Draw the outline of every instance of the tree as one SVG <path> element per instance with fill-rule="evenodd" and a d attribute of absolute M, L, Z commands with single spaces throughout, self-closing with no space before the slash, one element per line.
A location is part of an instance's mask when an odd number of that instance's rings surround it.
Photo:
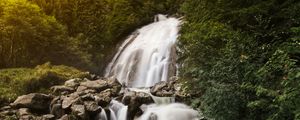
<path fill-rule="evenodd" d="M 34 66 L 45 62 L 50 61 L 55 64 L 59 64 L 74 65 L 75 62 L 81 64 L 87 64 L 88 60 L 82 58 L 89 55 L 79 54 L 85 52 L 75 46 L 78 46 L 74 39 L 80 39 L 78 38 L 72 38 L 67 35 L 66 27 L 57 22 L 55 18 L 51 16 L 47 16 L 38 6 L 28 2 L 25 0 L 4 0 L 1 4 L 0 9 L 1 7 L 0 24 L 1 47 L 0 55 L 1 59 L 0 64 L 0 68 L 14 67 L 27 66 Z"/>

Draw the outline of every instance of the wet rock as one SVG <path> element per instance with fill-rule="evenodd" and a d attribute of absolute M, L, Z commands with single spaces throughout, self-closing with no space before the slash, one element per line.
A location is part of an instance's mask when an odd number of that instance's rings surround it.
<path fill-rule="evenodd" d="M 173 81 L 168 82 L 164 81 L 162 81 L 158 83 L 153 86 L 150 91 L 152 95 L 162 97 L 170 97 L 174 95 L 175 95 L 175 93 L 176 91 L 174 86 L 175 82 Z"/>
<path fill-rule="evenodd" d="M 149 116 L 148 120 L 158 120 L 158 116 L 156 114 L 152 113 L 151 112 L 150 118 Z"/>
<path fill-rule="evenodd" d="M 107 82 L 103 80 L 97 80 L 95 81 L 86 81 L 81 83 L 80 86 L 82 86 L 86 87 L 90 89 L 93 89 L 99 91 L 105 90 L 105 89 L 109 88 L 109 87 Z"/>
<path fill-rule="evenodd" d="M 134 119 L 134 118 L 139 112 L 143 112 L 142 111 L 140 108 L 141 105 L 145 104 L 149 104 L 154 102 L 151 97 L 148 93 L 141 92 L 129 91 L 128 93 L 127 91 L 124 95 L 122 103 L 123 103 L 128 106 L 128 115 L 129 119 Z"/>
<path fill-rule="evenodd" d="M 58 95 L 63 94 L 61 95 L 69 94 L 75 91 L 75 89 L 71 87 L 63 86 L 55 86 L 51 87 L 52 94 L 53 93 Z"/>
<path fill-rule="evenodd" d="M 108 90 L 105 90 L 101 92 L 100 93 L 95 95 L 95 101 L 102 107 L 104 107 L 108 105 L 112 99 L 112 93 L 110 89 L 106 89 Z"/>
<path fill-rule="evenodd" d="M 85 107 L 88 112 L 95 113 L 99 112 L 101 109 L 101 107 L 94 101 L 85 101 L 84 104 Z"/>
<path fill-rule="evenodd" d="M 123 100 L 122 102 L 126 105 L 134 103 L 139 105 L 139 106 L 143 104 L 147 104 L 152 103 L 154 102 L 151 97 L 148 93 L 141 92 L 129 91 L 130 92 L 126 92 L 124 95 Z"/>
<path fill-rule="evenodd" d="M 21 96 L 16 99 L 11 105 L 16 108 L 28 108 L 38 110 L 48 110 L 50 103 L 52 99 L 52 97 L 48 95 L 44 94 L 35 93 L 31 93 L 31 94 Z"/>
<path fill-rule="evenodd" d="M 87 116 L 86 112 L 85 107 L 84 105 L 72 105 L 71 109 L 73 114 L 78 117 L 85 120 Z"/>
<path fill-rule="evenodd" d="M 110 77 L 112 78 L 109 78 L 106 80 L 110 88 L 111 88 L 112 94 L 114 97 L 118 95 L 119 94 L 122 87 L 122 86 L 115 77 Z"/>
<path fill-rule="evenodd" d="M 122 86 L 115 77 L 111 77 L 106 79 L 107 83 L 111 86 L 117 86 L 121 87 Z"/>

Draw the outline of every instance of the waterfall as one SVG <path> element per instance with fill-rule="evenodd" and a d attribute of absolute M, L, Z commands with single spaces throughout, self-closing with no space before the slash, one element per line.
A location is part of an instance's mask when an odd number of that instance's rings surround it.
<path fill-rule="evenodd" d="M 129 36 L 121 46 L 111 62 L 108 66 L 106 70 L 106 77 L 115 76 L 119 81 L 121 83 L 129 87 L 151 87 L 156 83 L 162 81 L 167 81 L 169 77 L 175 75 L 175 72 L 171 73 L 170 72 L 174 71 L 175 65 L 175 57 L 174 59 L 175 51 L 175 43 L 177 38 L 180 21 L 175 18 L 167 18 L 161 14 L 156 17 L 157 21 L 140 29 L 135 33 Z"/>
<path fill-rule="evenodd" d="M 124 88 L 123 92 L 133 91 L 146 93 L 150 95 L 155 103 L 151 105 L 146 105 L 140 106 L 144 113 L 139 117 L 134 120 L 197 120 L 197 111 L 194 110 L 183 104 L 175 103 L 175 97 L 161 97 L 153 96 L 150 92 L 150 87 L 161 81 L 168 81 L 170 77 L 176 75 L 176 67 L 175 60 L 176 54 L 175 45 L 179 30 L 180 20 L 175 18 L 168 18 L 163 15 L 157 15 L 154 20 L 155 22 L 139 29 L 127 38 L 119 48 L 118 51 L 106 68 L 105 77 L 115 76 Z M 128 106 L 127 106 L 116 100 L 112 100 L 109 108 L 110 120 L 127 120 Z M 107 119 L 107 116 L 101 118 Z"/>

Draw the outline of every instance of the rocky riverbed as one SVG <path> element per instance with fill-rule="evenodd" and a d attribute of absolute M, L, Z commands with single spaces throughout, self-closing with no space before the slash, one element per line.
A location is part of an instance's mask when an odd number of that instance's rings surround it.
<path fill-rule="evenodd" d="M 119 83 L 118 80 L 113 77 L 109 78 L 103 78 L 95 80 L 81 79 L 77 78 L 66 81 L 64 85 L 54 86 L 51 89 L 51 94 L 33 93 L 21 96 L 20 96 L 11 104 L 0 109 L 0 119 L 10 119 L 33 120 L 52 120 L 56 119 L 63 120 L 97 120 L 102 119 L 98 116 L 101 112 L 105 112 L 107 114 L 111 114 L 109 109 L 110 104 L 113 99 L 122 103 L 128 106 L 128 112 L 127 119 L 131 120 L 139 116 L 144 112 L 141 108 L 142 104 L 143 105 L 154 103 L 153 97 L 152 95 L 160 97 L 174 97 L 179 102 L 184 96 L 179 92 L 178 87 L 178 83 L 177 85 L 174 79 L 169 82 L 160 82 L 151 88 L 150 92 L 151 94 L 145 92 L 137 91 L 132 91 L 126 88 Z"/>

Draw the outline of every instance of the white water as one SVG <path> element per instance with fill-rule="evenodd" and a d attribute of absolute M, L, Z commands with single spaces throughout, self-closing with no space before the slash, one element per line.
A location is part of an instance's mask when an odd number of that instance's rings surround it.
<path fill-rule="evenodd" d="M 128 106 L 126 106 L 119 102 L 115 100 L 112 100 L 110 104 L 110 108 L 111 114 L 110 112 L 111 119 L 109 120 L 127 120 L 127 114 Z"/>
<path fill-rule="evenodd" d="M 194 110 L 183 104 L 175 103 L 171 103 L 173 104 L 164 105 L 160 105 L 152 104 L 154 105 L 149 105 L 144 113 L 138 120 L 198 120 L 198 112 Z"/>
<path fill-rule="evenodd" d="M 167 81 L 170 75 L 169 70 L 174 67 L 172 63 L 173 55 L 172 57 L 172 52 L 174 52 L 176 39 L 177 39 L 180 20 L 173 18 L 167 18 L 162 15 L 158 15 L 157 19 L 160 21 L 155 22 L 140 29 L 134 34 L 128 37 L 128 39 L 122 44 L 117 53 L 114 57 L 112 61 L 108 66 L 106 70 L 106 77 L 115 76 L 119 81 L 121 83 L 129 87 L 133 87 L 137 88 L 142 87 L 151 87 L 156 83 L 162 81 Z"/>
<path fill-rule="evenodd" d="M 140 117 L 136 120 L 198 120 L 197 117 L 198 113 L 194 110 L 183 104 L 175 103 L 175 97 L 158 97 L 151 95 L 149 87 L 161 81 L 167 81 L 170 76 L 174 76 L 175 74 L 174 70 L 175 66 L 174 62 L 175 60 L 175 44 L 178 34 L 180 20 L 175 18 L 168 18 L 163 15 L 157 15 L 155 18 L 155 22 L 140 29 L 136 32 L 129 36 L 120 47 L 118 51 L 112 60 L 107 67 L 105 76 L 108 77 L 113 76 L 117 78 L 121 84 L 128 88 L 123 92 L 130 91 L 142 92 L 150 94 L 156 104 L 149 105 L 145 105 L 144 114 Z M 128 107 L 119 102 L 113 99 L 110 104 L 110 120 L 127 120 L 127 115 Z M 108 118 L 105 116 L 105 120 Z"/>
<path fill-rule="evenodd" d="M 107 117 L 105 110 L 102 108 L 100 113 L 98 117 L 99 120 L 108 120 Z"/>

